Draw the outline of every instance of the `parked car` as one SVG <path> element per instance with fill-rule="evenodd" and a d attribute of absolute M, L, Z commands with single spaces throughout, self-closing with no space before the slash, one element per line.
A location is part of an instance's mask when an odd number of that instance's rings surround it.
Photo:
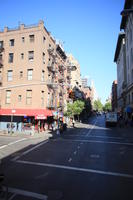
<path fill-rule="evenodd" d="M 105 117 L 105 121 L 106 127 L 108 126 L 112 126 L 110 125 L 115 126 L 116 126 L 118 121 L 117 114 L 118 113 L 113 112 L 110 112 L 106 113 Z"/>

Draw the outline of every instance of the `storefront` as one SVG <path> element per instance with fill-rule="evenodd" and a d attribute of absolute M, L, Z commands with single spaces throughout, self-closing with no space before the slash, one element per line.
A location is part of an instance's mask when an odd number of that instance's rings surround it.
<path fill-rule="evenodd" d="M 43 109 L 0 109 L 0 130 L 4 130 L 9 132 L 13 131 L 12 132 L 18 131 L 19 132 L 25 132 L 27 133 L 33 131 L 38 131 L 38 132 L 46 130 L 48 127 L 48 118 L 53 116 L 53 112 L 51 110 Z"/>

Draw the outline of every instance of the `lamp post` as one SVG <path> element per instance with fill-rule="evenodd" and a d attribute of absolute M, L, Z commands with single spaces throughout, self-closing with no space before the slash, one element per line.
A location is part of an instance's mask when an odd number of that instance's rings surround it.
<path fill-rule="evenodd" d="M 11 118 L 10 131 L 11 135 L 12 134 L 13 124 L 13 115 L 16 111 L 17 110 L 13 109 L 12 108 L 11 113 L 12 111 Z"/>

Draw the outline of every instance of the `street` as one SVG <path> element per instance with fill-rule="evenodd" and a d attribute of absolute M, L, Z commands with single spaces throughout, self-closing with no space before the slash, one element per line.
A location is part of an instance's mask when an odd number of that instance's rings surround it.
<path fill-rule="evenodd" d="M 132 128 L 130 127 L 125 128 L 115 127 L 105 127 L 105 120 L 104 115 L 100 116 L 91 118 L 87 123 L 78 123 L 74 129 L 73 128 L 67 131 L 63 134 L 57 137 L 43 140 L 43 138 L 33 139 L 21 138 L 11 139 L 8 146 L 6 136 L 0 136 L 0 153 L 6 151 L 11 145 L 14 150 L 13 153 L 7 156 L 2 166 L 6 177 L 5 181 L 8 186 L 8 192 L 9 190 L 8 200 L 44 199 L 53 200 L 100 200 L 104 199 L 113 200 L 127 200 L 133 199 L 133 152 L 133 141 Z"/>

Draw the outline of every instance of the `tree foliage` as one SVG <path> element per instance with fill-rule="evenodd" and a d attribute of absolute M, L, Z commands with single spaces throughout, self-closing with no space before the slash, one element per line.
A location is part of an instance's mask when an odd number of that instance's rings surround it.
<path fill-rule="evenodd" d="M 104 111 L 110 111 L 111 109 L 111 103 L 110 102 L 106 102 L 103 108 Z"/>
<path fill-rule="evenodd" d="M 65 116 L 72 117 L 75 115 L 80 115 L 80 114 L 83 110 L 84 109 L 84 105 L 85 105 L 83 101 L 79 100 L 78 100 L 73 103 L 68 103 L 67 106 L 67 110 L 64 114 Z"/>
<path fill-rule="evenodd" d="M 101 111 L 103 108 L 103 106 L 100 100 L 101 99 L 98 99 L 94 101 L 94 110 Z"/>

